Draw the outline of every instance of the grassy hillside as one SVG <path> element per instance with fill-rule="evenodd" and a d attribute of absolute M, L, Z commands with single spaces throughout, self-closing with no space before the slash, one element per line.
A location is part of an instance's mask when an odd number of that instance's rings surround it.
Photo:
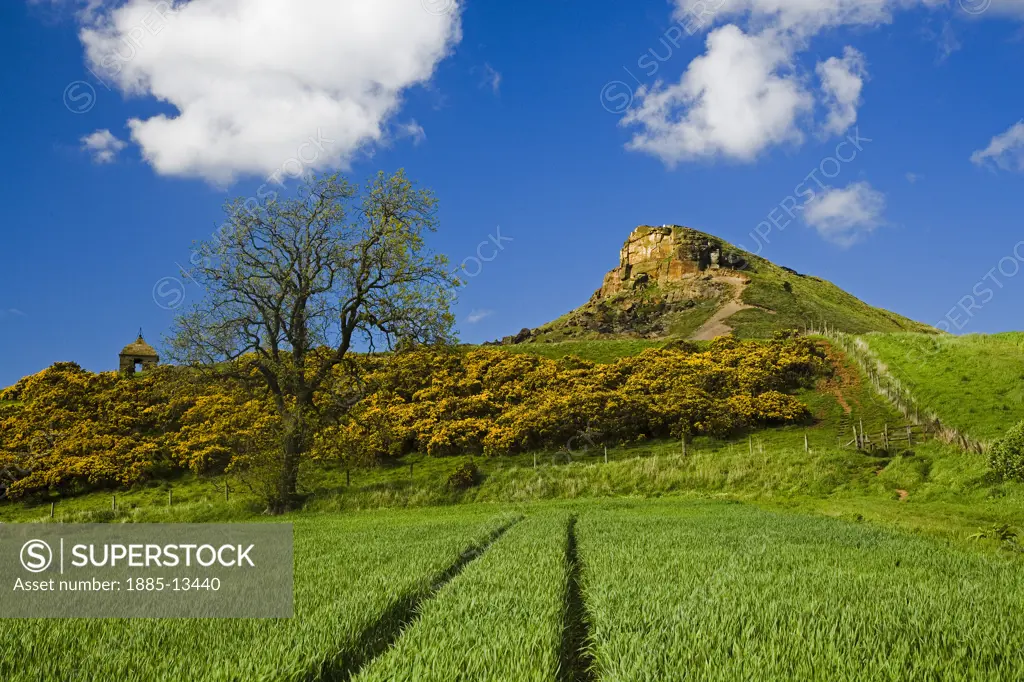
<path fill-rule="evenodd" d="M 729 318 L 729 325 L 733 327 L 735 335 L 742 338 L 761 338 L 769 336 L 774 330 L 790 328 L 802 329 L 808 327 L 820 329 L 824 326 L 849 333 L 859 334 L 874 331 L 935 332 L 932 328 L 886 310 L 872 307 L 828 281 L 812 276 L 794 274 L 769 262 L 760 259 L 747 273 L 752 281 L 742 295 L 742 302 L 757 308 L 741 311 Z"/>
<path fill-rule="evenodd" d="M 1024 419 L 1024 333 L 1006 333 L 994 335 L 940 336 L 917 334 L 870 334 L 863 337 L 871 349 L 886 366 L 891 374 L 906 386 L 920 405 L 939 416 L 942 421 L 979 440 L 990 441 L 1001 437 L 1011 426 Z"/>
<path fill-rule="evenodd" d="M 709 244 L 698 257 L 683 247 L 674 256 L 643 259 L 637 269 L 660 272 L 674 264 L 690 274 L 680 279 L 651 279 L 626 280 L 622 290 L 608 296 L 600 293 L 580 307 L 533 331 L 531 341 L 558 342 L 574 339 L 691 337 L 722 310 L 722 320 L 740 338 L 767 338 L 778 330 L 827 327 L 842 332 L 860 334 L 875 331 L 936 333 L 933 328 L 889 311 L 873 307 L 824 279 L 795 272 L 737 248 L 711 235 L 688 228 L 672 227 L 676 244 Z M 711 269 L 704 260 L 708 247 L 721 253 L 722 269 Z M 654 228 L 640 227 L 631 235 L 631 239 L 642 238 Z M 743 307 L 735 306 L 737 293 L 741 304 L 753 307 L 728 315 L 728 311 Z M 621 267 L 616 277 L 623 277 Z"/>

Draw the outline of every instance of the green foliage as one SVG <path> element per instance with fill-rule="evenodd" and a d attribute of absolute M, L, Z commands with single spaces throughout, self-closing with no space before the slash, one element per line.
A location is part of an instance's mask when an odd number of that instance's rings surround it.
<path fill-rule="evenodd" d="M 990 465 L 994 473 L 1001 479 L 1008 480 L 1024 481 L 1024 420 L 1010 430 L 1002 440 L 998 441 L 990 450 Z"/>
<path fill-rule="evenodd" d="M 463 464 L 456 468 L 448 478 L 446 482 L 447 486 L 454 490 L 464 490 L 476 486 L 479 482 L 480 474 L 479 469 L 475 463 L 471 461 Z"/>
<path fill-rule="evenodd" d="M 256 475 L 273 512 L 285 511 L 298 501 L 298 471 L 309 454 L 322 421 L 323 388 L 338 370 L 351 370 L 348 354 L 355 345 L 390 348 L 417 343 L 444 345 L 451 342 L 454 319 L 449 308 L 458 279 L 450 272 L 446 258 L 429 252 L 425 238 L 437 228 L 437 200 L 430 191 L 417 189 L 400 170 L 390 177 L 380 173 L 361 189 L 335 174 L 311 178 L 294 197 L 261 203 L 239 198 L 226 207 L 227 219 L 213 239 L 198 244 L 189 277 L 205 291 L 204 299 L 178 318 L 169 345 L 171 358 L 184 364 L 205 366 L 224 372 L 224 363 L 243 359 L 233 378 L 269 394 L 280 434 L 279 455 L 262 449 L 246 468 Z"/>

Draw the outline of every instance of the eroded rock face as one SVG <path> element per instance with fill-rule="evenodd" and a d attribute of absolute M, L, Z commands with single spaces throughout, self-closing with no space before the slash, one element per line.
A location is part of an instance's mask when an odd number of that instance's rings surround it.
<path fill-rule="evenodd" d="M 741 269 L 746 265 L 739 253 L 725 248 L 721 242 L 694 230 L 677 226 L 664 226 L 660 227 L 642 226 L 632 232 L 620 252 L 620 266 L 606 275 L 602 287 L 594 296 L 595 300 L 606 299 L 624 291 L 629 291 L 652 284 L 662 285 L 681 282 L 695 277 L 708 270 Z"/>

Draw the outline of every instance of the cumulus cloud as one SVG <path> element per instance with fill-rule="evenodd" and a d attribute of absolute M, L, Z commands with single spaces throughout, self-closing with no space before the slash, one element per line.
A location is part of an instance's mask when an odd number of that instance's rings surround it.
<path fill-rule="evenodd" d="M 973 152 L 971 159 L 973 163 L 980 166 L 987 166 L 1010 171 L 1024 171 L 1024 120 L 1021 120 L 1002 133 L 992 138 L 987 148 Z"/>
<path fill-rule="evenodd" d="M 470 324 L 475 324 L 493 315 L 495 311 L 489 310 L 474 310 L 469 313 L 466 321 Z"/>
<path fill-rule="evenodd" d="M 842 58 L 833 57 L 817 65 L 816 71 L 820 79 L 829 115 L 824 125 L 824 132 L 841 136 L 856 122 L 863 84 L 867 74 L 864 57 L 857 49 L 847 46 Z"/>
<path fill-rule="evenodd" d="M 874 26 L 890 22 L 895 11 L 904 7 L 943 5 L 946 0 L 675 0 L 677 18 L 685 27 L 709 27 L 706 52 L 692 61 L 678 83 L 639 89 L 632 108 L 623 119 L 623 125 L 638 127 L 627 148 L 655 155 L 671 166 L 686 160 L 720 157 L 743 162 L 753 161 L 767 149 L 782 144 L 800 144 L 808 130 L 817 128 L 826 134 L 841 134 L 855 123 L 867 74 L 864 56 L 852 47 L 816 65 L 821 88 L 816 92 L 796 66 L 814 36 L 827 29 L 847 25 Z M 825 121 L 815 124 L 813 111 L 816 101 L 826 109 Z"/>
<path fill-rule="evenodd" d="M 346 166 L 360 149 L 386 140 L 389 122 L 400 108 L 404 91 L 429 80 L 437 66 L 461 39 L 459 10 L 437 13 L 426 11 L 420 0 L 195 0 L 185 3 L 131 0 L 95 11 L 79 33 L 91 68 L 128 94 L 154 97 L 174 107 L 173 113 L 128 121 L 133 141 L 141 147 L 143 157 L 162 175 L 201 177 L 224 186 L 240 175 L 274 176 L 291 159 L 305 171 Z"/>
<path fill-rule="evenodd" d="M 649 90 L 641 89 L 637 94 L 638 104 L 623 117 L 622 125 L 640 125 L 644 130 L 635 134 L 627 148 L 653 154 L 671 166 L 683 161 L 703 157 L 723 156 L 751 162 L 767 147 L 786 142 L 799 142 L 804 138 L 797 124 L 798 118 L 813 109 L 813 99 L 793 75 L 790 52 L 770 34 L 750 35 L 732 24 L 712 31 L 707 37 L 707 53 L 693 60 L 679 83 L 665 87 L 659 84 Z"/>
<path fill-rule="evenodd" d="M 868 234 L 882 224 L 882 216 L 886 204 L 884 194 L 874 189 L 866 182 L 857 182 L 842 189 L 829 188 L 806 205 L 803 214 L 804 221 L 826 239 L 842 246 L 849 246 Z"/>
<path fill-rule="evenodd" d="M 101 129 L 81 138 L 82 149 L 90 153 L 95 163 L 100 164 L 113 163 L 120 151 L 126 147 L 127 143 L 114 136 L 108 129 Z"/>

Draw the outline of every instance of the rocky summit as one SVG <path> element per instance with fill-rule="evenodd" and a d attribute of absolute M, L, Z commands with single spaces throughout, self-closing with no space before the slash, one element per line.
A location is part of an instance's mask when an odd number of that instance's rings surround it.
<path fill-rule="evenodd" d="M 662 286 L 678 284 L 686 280 L 693 280 L 703 273 L 727 270 L 743 270 L 748 263 L 741 252 L 710 236 L 688 228 L 669 226 L 656 227 L 642 226 L 632 232 L 620 252 L 620 266 L 606 274 L 602 287 L 594 295 L 595 300 L 611 298 L 625 291 L 632 291 L 652 285 Z"/>
<path fill-rule="evenodd" d="M 874 308 L 823 279 L 802 274 L 748 253 L 708 233 L 677 225 L 639 226 L 629 235 L 619 254 L 619 265 L 606 274 L 600 287 L 584 305 L 537 329 L 526 328 L 497 342 L 503 345 L 583 339 L 612 338 L 679 338 L 703 341 L 730 334 L 746 338 L 766 337 L 779 330 L 829 327 L 853 333 L 873 331 L 935 331 L 929 327 L 885 310 Z"/>

